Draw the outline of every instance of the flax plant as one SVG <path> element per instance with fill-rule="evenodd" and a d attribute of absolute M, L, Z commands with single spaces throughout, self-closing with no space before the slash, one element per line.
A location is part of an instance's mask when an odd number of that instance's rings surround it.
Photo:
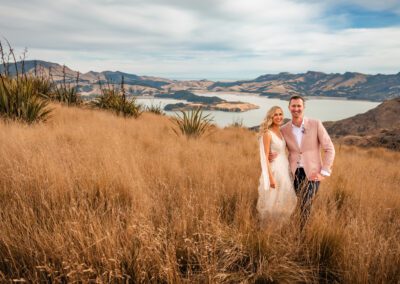
<path fill-rule="evenodd" d="M 196 108 L 186 112 L 181 109 L 180 114 L 176 113 L 174 118 L 172 118 L 173 122 L 178 126 L 180 133 L 190 138 L 197 138 L 201 136 L 208 130 L 211 128 L 213 119 L 210 114 L 204 115 L 201 108 Z M 175 129 L 172 130 L 179 136 L 179 132 Z"/>
<path fill-rule="evenodd" d="M 1 75 L 0 88 L 0 116 L 7 119 L 23 121 L 30 123 L 44 121 L 47 119 L 51 111 L 48 107 L 48 102 L 41 98 L 35 87 L 34 81 L 30 79 L 21 80 L 8 78 Z"/>
<path fill-rule="evenodd" d="M 83 102 L 82 101 L 80 94 L 78 93 L 79 83 L 79 77 L 80 75 L 78 71 L 74 85 L 69 82 L 67 84 L 66 77 L 66 68 L 64 64 L 63 69 L 63 79 L 61 83 L 54 82 L 54 80 L 53 79 L 54 93 L 52 99 L 65 104 L 69 106 L 72 105 L 79 105 Z"/>
<path fill-rule="evenodd" d="M 7 55 L 0 41 L 0 50 L 3 68 L 3 74 L 0 73 L 0 116 L 6 120 L 14 120 L 23 121 L 29 123 L 44 121 L 48 118 L 51 111 L 48 107 L 48 102 L 45 101 L 51 89 L 49 81 L 44 78 L 37 78 L 24 74 L 24 65 L 22 60 L 22 70 L 19 72 L 15 56 L 13 50 L 8 42 L 9 51 Z M 12 57 L 16 75 L 12 78 L 9 72 L 9 57 Z"/>
<path fill-rule="evenodd" d="M 146 107 L 145 109 L 148 113 L 149 112 L 159 115 L 165 115 L 165 114 L 162 108 L 161 103 L 157 105 L 152 103 L 151 105 Z"/>
<path fill-rule="evenodd" d="M 93 106 L 99 108 L 114 111 L 117 115 L 121 115 L 125 117 L 131 117 L 138 118 L 142 114 L 143 110 L 142 105 L 138 104 L 135 98 L 128 100 L 126 97 L 126 93 L 124 85 L 124 77 L 122 77 L 121 85 L 119 89 L 108 81 L 106 86 L 102 85 L 99 79 L 99 83 L 101 91 L 101 95 L 93 102 Z"/>

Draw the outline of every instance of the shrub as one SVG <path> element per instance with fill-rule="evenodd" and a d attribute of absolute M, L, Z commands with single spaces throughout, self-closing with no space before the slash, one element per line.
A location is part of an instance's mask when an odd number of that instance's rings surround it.
<path fill-rule="evenodd" d="M 53 79 L 54 93 L 51 98 L 62 103 L 64 103 L 68 105 L 78 105 L 82 103 L 82 100 L 80 94 L 78 93 L 79 79 L 79 72 L 77 72 L 77 74 L 75 84 L 71 84 L 71 82 L 67 83 L 66 79 L 66 75 L 65 64 L 63 67 L 63 79 L 61 83 L 56 83 Z"/>
<path fill-rule="evenodd" d="M 8 42 L 9 51 L 7 55 L 0 41 L 0 53 L 2 60 L 3 70 L 3 74 L 0 73 L 0 116 L 5 119 L 18 120 L 30 123 L 44 121 L 47 119 L 51 111 L 48 107 L 48 103 L 44 100 L 49 94 L 51 87 L 49 80 L 43 77 L 35 77 L 24 74 L 24 61 L 22 61 L 22 73 L 19 72 L 17 64 L 13 50 Z M 16 76 L 12 77 L 9 72 L 9 58 L 13 58 Z"/>
<path fill-rule="evenodd" d="M 0 88 L 0 114 L 3 118 L 15 120 L 20 120 L 29 123 L 44 121 L 47 119 L 51 111 L 48 107 L 48 102 L 44 100 L 35 85 L 35 79 L 27 77 L 21 78 L 11 78 L 1 75 Z"/>
<path fill-rule="evenodd" d="M 152 103 L 151 105 L 146 107 L 146 111 L 149 112 L 159 115 L 163 115 L 165 114 L 161 105 L 161 103 L 160 103 L 157 105 Z"/>
<path fill-rule="evenodd" d="M 212 118 L 210 118 L 210 114 L 204 115 L 201 108 L 191 109 L 189 112 L 181 111 L 181 117 L 178 113 L 173 119 L 173 122 L 177 125 L 181 133 L 182 134 L 190 138 L 195 138 L 199 137 L 205 133 L 211 126 Z M 178 131 L 175 129 L 173 129 L 176 134 L 179 135 Z"/>
<path fill-rule="evenodd" d="M 137 118 L 142 114 L 143 110 L 143 106 L 137 103 L 134 97 L 130 100 L 127 100 L 124 85 L 124 79 L 122 76 L 121 86 L 119 89 L 109 82 L 108 81 L 106 87 L 104 87 L 99 79 L 99 83 L 101 91 L 101 95 L 94 101 L 93 105 L 96 107 L 113 111 L 118 115 L 122 115 L 125 117 L 132 117 Z"/>

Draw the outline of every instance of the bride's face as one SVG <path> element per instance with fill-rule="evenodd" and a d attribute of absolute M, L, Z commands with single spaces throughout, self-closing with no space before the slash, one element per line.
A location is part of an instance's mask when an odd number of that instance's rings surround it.
<path fill-rule="evenodd" d="M 281 109 L 278 109 L 274 112 L 273 117 L 273 124 L 280 126 L 282 124 L 283 120 L 284 116 L 283 118 L 283 113 Z"/>

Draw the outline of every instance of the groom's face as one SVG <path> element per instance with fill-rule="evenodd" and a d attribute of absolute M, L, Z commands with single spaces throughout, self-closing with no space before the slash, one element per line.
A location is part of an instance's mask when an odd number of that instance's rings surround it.
<path fill-rule="evenodd" d="M 304 108 L 304 104 L 302 99 L 292 99 L 290 102 L 289 107 L 290 113 L 291 111 L 292 118 L 302 118 L 303 116 Z"/>

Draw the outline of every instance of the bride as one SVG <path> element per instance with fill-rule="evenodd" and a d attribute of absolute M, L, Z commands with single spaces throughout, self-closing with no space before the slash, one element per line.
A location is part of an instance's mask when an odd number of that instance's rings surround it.
<path fill-rule="evenodd" d="M 283 221 L 288 219 L 296 207 L 297 199 L 290 175 L 289 164 L 286 152 L 286 143 L 280 131 L 280 126 L 283 121 L 283 112 L 280 107 L 274 106 L 268 111 L 266 116 L 260 127 L 259 140 L 261 167 L 262 171 L 258 191 L 259 194 L 257 204 L 257 209 L 260 215 L 261 221 L 267 221 L 276 220 Z M 278 153 L 273 162 L 269 162 L 267 158 L 270 151 Z"/>

